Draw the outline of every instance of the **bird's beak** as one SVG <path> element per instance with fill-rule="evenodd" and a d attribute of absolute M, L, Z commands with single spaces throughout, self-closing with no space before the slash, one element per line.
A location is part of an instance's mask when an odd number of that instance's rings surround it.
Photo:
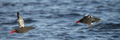
<path fill-rule="evenodd" d="M 78 23 L 80 23 L 80 21 L 75 22 Z"/>
<path fill-rule="evenodd" d="M 13 30 L 12 32 L 11 30 L 11 34 L 12 34 L 17 30 Z"/>

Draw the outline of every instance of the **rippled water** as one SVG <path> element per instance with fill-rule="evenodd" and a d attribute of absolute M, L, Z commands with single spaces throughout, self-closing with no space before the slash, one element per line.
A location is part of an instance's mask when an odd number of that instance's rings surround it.
<path fill-rule="evenodd" d="M 120 0 L 0 0 L 0 40 L 120 40 Z M 20 12 L 25 21 L 27 27 L 31 26 L 35 27 L 35 29 L 28 31 L 30 32 L 24 33 L 19 33 L 9 34 L 11 33 L 9 32 L 18 27 L 17 20 L 17 12 Z M 95 23 L 93 28 L 92 28 L 85 24 L 79 23 L 81 24 L 76 24 L 75 22 L 81 18 L 84 17 L 82 16 L 88 13 L 92 13 L 90 14 L 101 19 L 103 20 L 99 23 Z"/>

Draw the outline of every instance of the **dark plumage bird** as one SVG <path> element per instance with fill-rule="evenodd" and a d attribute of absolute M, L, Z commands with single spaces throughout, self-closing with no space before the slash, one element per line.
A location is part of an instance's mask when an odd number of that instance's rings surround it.
<path fill-rule="evenodd" d="M 18 17 L 17 21 L 19 25 L 19 28 L 15 29 L 12 31 L 11 30 L 11 34 L 15 32 L 18 33 L 23 33 L 27 32 L 32 29 L 34 29 L 34 27 L 26 27 L 24 21 L 22 17 L 19 13 L 18 11 L 17 13 L 17 19 Z"/>
<path fill-rule="evenodd" d="M 97 18 L 92 17 L 94 16 L 90 16 L 90 14 L 86 14 L 83 18 L 76 22 L 77 23 L 81 23 L 79 22 L 87 24 L 92 27 L 93 26 L 93 22 L 97 22 L 97 23 L 101 21 L 101 19 Z"/>

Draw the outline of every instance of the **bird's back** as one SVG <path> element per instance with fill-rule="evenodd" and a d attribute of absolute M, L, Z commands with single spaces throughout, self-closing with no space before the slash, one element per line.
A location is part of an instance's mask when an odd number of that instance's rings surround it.
<path fill-rule="evenodd" d="M 34 27 L 24 27 L 16 29 L 16 32 L 19 33 L 23 33 L 27 32 L 32 29 L 34 29 Z"/>

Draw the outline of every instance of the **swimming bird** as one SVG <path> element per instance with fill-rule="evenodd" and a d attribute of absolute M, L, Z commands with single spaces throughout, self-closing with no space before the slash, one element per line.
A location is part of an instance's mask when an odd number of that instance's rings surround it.
<path fill-rule="evenodd" d="M 23 33 L 27 32 L 32 29 L 34 29 L 34 27 L 26 27 L 23 19 L 19 12 L 17 12 L 17 19 L 18 17 L 17 21 L 19 25 L 19 28 L 12 30 L 11 33 L 12 35 L 14 32 L 19 33 Z"/>
<path fill-rule="evenodd" d="M 93 27 L 93 22 L 97 22 L 98 23 L 102 20 L 98 18 L 96 18 L 90 15 L 90 13 L 87 14 L 81 19 L 76 22 L 77 23 L 81 23 L 79 22 L 87 24 L 92 27 Z"/>

